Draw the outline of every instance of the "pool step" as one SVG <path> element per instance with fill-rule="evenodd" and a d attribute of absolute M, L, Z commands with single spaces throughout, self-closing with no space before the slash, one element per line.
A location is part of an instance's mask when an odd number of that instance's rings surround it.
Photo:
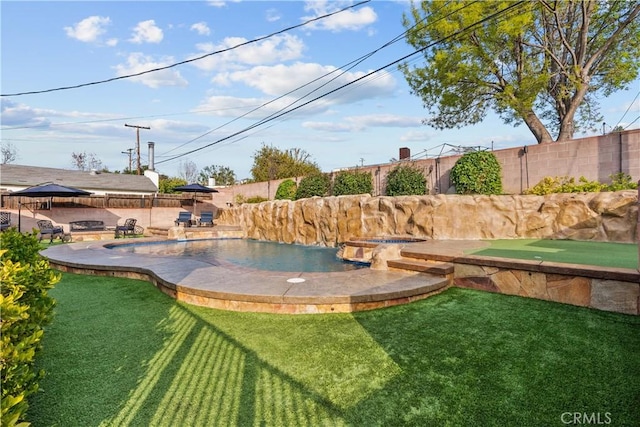
<path fill-rule="evenodd" d="M 412 258 L 403 258 L 397 259 L 387 260 L 387 266 L 393 268 L 432 274 L 436 275 L 445 276 L 450 275 L 454 273 L 454 268 L 453 264 L 446 262 L 423 260 Z"/>
<path fill-rule="evenodd" d="M 167 228 L 153 227 L 147 227 L 146 231 L 149 235 L 154 236 L 161 236 L 166 237 L 168 234 L 168 230 Z"/>

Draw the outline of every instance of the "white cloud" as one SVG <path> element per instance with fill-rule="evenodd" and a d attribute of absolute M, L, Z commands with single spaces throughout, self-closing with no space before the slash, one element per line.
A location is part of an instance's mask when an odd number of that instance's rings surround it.
<path fill-rule="evenodd" d="M 321 122 L 311 121 L 303 123 L 303 127 L 330 132 L 350 132 L 361 131 L 373 127 L 398 128 L 413 127 L 417 127 L 421 126 L 421 119 L 415 117 L 394 115 L 390 114 L 374 114 L 370 115 L 366 115 L 345 117 L 343 122 Z"/>
<path fill-rule="evenodd" d="M 172 57 L 164 57 L 160 60 L 155 60 L 151 57 L 138 52 L 134 52 L 129 55 L 126 64 L 120 64 L 114 67 L 118 76 L 129 75 L 167 66 L 176 62 Z M 158 88 L 164 86 L 187 86 L 188 82 L 184 79 L 178 71 L 174 69 L 167 69 L 159 71 L 157 71 L 128 79 L 140 83 L 152 88 Z"/>
<path fill-rule="evenodd" d="M 192 25 L 191 25 L 190 29 L 197 32 L 200 35 L 210 35 L 211 32 L 210 29 L 205 22 L 199 22 Z"/>
<path fill-rule="evenodd" d="M 13 128 L 24 128 L 31 127 L 49 129 L 52 125 L 59 129 L 68 129 L 76 125 L 80 127 L 98 126 L 100 124 L 94 123 L 85 123 L 88 121 L 103 121 L 118 118 L 115 114 L 84 112 L 78 111 L 67 111 L 47 109 L 35 108 L 25 104 L 19 103 L 6 99 L 2 99 L 0 106 L 0 117 L 4 131 Z M 83 123 L 76 123 L 79 119 Z M 55 123 L 53 119 L 58 119 Z"/>
<path fill-rule="evenodd" d="M 193 63 L 193 65 L 203 70 L 209 71 L 213 70 L 220 71 L 226 69 L 236 69 L 243 65 L 254 65 L 275 63 L 297 59 L 302 56 L 305 45 L 298 37 L 287 34 L 283 34 L 258 42 L 242 46 L 228 51 L 213 55 Z M 195 45 L 200 52 L 191 56 L 194 57 L 200 56 L 204 53 L 209 53 L 232 48 L 248 41 L 247 39 L 240 37 L 227 37 L 220 44 L 204 43 Z"/>
<path fill-rule="evenodd" d="M 275 22 L 281 19 L 281 16 L 277 9 L 268 9 L 266 12 L 266 20 L 269 22 Z"/>
<path fill-rule="evenodd" d="M 422 126 L 422 120 L 420 117 L 402 116 L 390 114 L 374 114 L 370 115 L 356 116 L 346 118 L 348 121 L 361 123 L 370 127 L 395 127 L 399 128 L 416 127 Z"/>
<path fill-rule="evenodd" d="M 239 0 L 229 0 L 231 1 L 223 0 L 210 0 L 207 2 L 210 6 L 217 7 L 224 7 L 229 3 L 236 3 L 241 1 Z"/>
<path fill-rule="evenodd" d="M 321 83 L 329 81 L 326 77 L 301 89 L 296 89 L 336 69 L 316 64 L 297 63 L 291 66 L 279 65 L 271 67 L 262 66 L 247 70 L 219 74 L 216 83 L 230 85 L 240 83 L 259 90 L 266 97 L 212 96 L 203 101 L 197 108 L 197 112 L 224 117 L 237 117 L 248 112 L 247 118 L 262 118 L 298 107 L 291 114 L 298 117 L 321 114 L 334 114 L 332 106 L 358 103 L 368 99 L 393 96 L 395 81 L 390 74 L 384 73 L 374 79 L 363 79 L 362 84 L 333 93 L 325 97 L 320 96 L 344 84 L 350 82 L 365 74 L 364 72 L 345 73 L 324 87 L 320 87 Z M 412 127 L 421 125 L 421 118 L 409 117 L 384 114 L 356 116 L 344 119 L 343 123 L 307 122 L 304 127 L 342 132 L 362 129 L 366 127 Z M 305 106 L 301 105 L 315 98 L 319 98 Z M 253 112 L 249 112 L 263 104 L 268 104 Z"/>
<path fill-rule="evenodd" d="M 432 138 L 433 134 L 432 132 L 424 131 L 410 131 L 400 136 L 400 141 L 405 142 L 423 142 L 428 141 Z"/>
<path fill-rule="evenodd" d="M 268 95 L 279 96 L 294 90 L 299 87 L 307 85 L 289 95 L 293 97 L 301 97 L 313 91 L 306 99 L 311 99 L 350 83 L 351 85 L 328 95 L 324 100 L 334 103 L 348 103 L 381 97 L 392 96 L 395 85 L 395 80 L 390 73 L 383 71 L 369 77 L 363 78 L 368 72 L 343 72 L 332 66 L 324 66 L 319 64 L 299 62 L 291 65 L 259 66 L 251 69 L 226 73 L 217 76 L 216 83 L 242 83 L 247 86 L 255 88 Z M 363 79 L 354 83 L 357 79 Z"/>
<path fill-rule="evenodd" d="M 77 23 L 71 27 L 63 27 L 68 37 L 73 38 L 80 41 L 89 43 L 98 41 L 100 36 L 106 32 L 106 28 L 111 22 L 110 17 L 90 16 Z"/>
<path fill-rule="evenodd" d="M 235 118 L 242 116 L 247 119 L 263 119 L 273 114 L 278 114 L 287 109 L 291 109 L 291 104 L 296 100 L 292 98 L 283 98 L 275 100 L 264 98 L 245 98 L 230 96 L 209 96 L 192 112 L 196 113 L 220 117 Z M 327 110 L 330 106 L 325 102 L 317 102 L 295 112 L 296 115 L 312 115 L 319 114 Z"/>
<path fill-rule="evenodd" d="M 346 10 L 326 18 L 310 23 L 304 27 L 308 29 L 326 30 L 334 32 L 339 32 L 344 30 L 357 31 L 377 21 L 377 15 L 372 7 L 367 6 L 358 8 Z M 314 0 L 305 2 L 305 11 L 313 13 L 300 19 L 305 21 L 334 12 L 348 6 L 351 2 L 328 0 Z"/>
<path fill-rule="evenodd" d="M 324 122 L 320 122 L 311 121 L 303 123 L 303 127 L 315 130 L 335 133 L 338 132 L 351 132 L 363 130 L 363 126 L 358 126 L 352 123 L 344 123 Z"/>
<path fill-rule="evenodd" d="M 198 123 L 161 119 L 155 119 L 148 122 L 148 126 L 156 132 L 161 132 L 164 134 L 173 133 L 177 135 L 181 135 L 184 137 L 187 132 L 200 133 L 207 131 L 209 128 L 206 126 Z"/>
<path fill-rule="evenodd" d="M 134 29 L 132 36 L 129 41 L 136 44 L 149 43 L 158 43 L 162 41 L 163 37 L 163 31 L 158 27 L 156 25 L 154 20 L 140 21 Z"/>
<path fill-rule="evenodd" d="M 37 110 L 26 105 L 17 103 L 6 99 L 1 99 L 0 110 L 0 117 L 3 128 L 6 127 L 12 128 L 19 127 L 48 127 L 51 123 L 49 119 L 42 116 L 42 110 Z"/>

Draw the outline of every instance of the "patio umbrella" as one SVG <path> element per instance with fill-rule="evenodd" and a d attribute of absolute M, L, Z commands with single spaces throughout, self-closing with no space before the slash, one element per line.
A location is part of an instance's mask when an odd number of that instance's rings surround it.
<path fill-rule="evenodd" d="M 93 193 L 87 191 L 71 187 L 69 187 L 57 184 L 50 183 L 30 187 L 25 189 L 13 192 L 8 196 L 19 196 L 35 198 L 40 197 L 73 197 L 88 196 Z M 19 209 L 18 216 L 18 231 L 21 231 L 21 204 L 19 201 L 18 205 Z"/>
<path fill-rule="evenodd" d="M 183 192 L 190 192 L 194 193 L 194 215 L 196 215 L 197 193 L 211 193 L 218 192 L 218 190 L 204 186 L 198 183 L 194 183 L 186 185 L 175 187 L 173 190 Z"/>

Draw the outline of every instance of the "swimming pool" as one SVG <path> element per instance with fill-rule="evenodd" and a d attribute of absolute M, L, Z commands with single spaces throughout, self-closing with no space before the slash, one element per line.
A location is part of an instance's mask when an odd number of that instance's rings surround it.
<path fill-rule="evenodd" d="M 113 250 L 131 253 L 149 255 L 185 257 L 213 263 L 220 260 L 224 260 L 245 267 L 271 271 L 302 272 L 333 272 L 354 270 L 360 268 L 367 267 L 367 265 L 343 261 L 336 257 L 338 249 L 332 248 L 240 239 L 208 239 L 204 240 L 136 243 L 107 246 Z"/>

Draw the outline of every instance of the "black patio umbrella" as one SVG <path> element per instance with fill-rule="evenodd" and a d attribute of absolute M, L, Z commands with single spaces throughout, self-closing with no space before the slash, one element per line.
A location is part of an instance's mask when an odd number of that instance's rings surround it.
<path fill-rule="evenodd" d="M 194 183 L 186 185 L 180 186 L 174 188 L 175 191 L 186 192 L 190 192 L 194 193 L 194 215 L 196 215 L 196 208 L 197 198 L 196 200 L 197 193 L 211 193 L 218 192 L 218 190 L 204 186 L 198 183 Z"/>
<path fill-rule="evenodd" d="M 20 196 L 33 198 L 42 197 L 78 197 L 91 195 L 93 193 L 73 187 L 69 187 L 52 183 L 29 187 L 28 188 L 10 193 L 9 196 Z M 19 209 L 18 216 L 18 231 L 21 231 L 21 207 L 22 203 L 18 202 Z"/>

